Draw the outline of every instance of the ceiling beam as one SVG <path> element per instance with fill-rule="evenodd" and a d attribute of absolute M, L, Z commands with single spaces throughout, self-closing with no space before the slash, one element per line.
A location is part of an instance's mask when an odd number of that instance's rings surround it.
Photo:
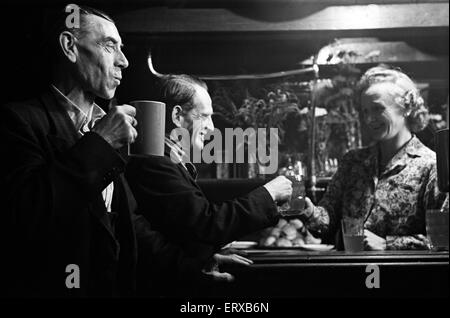
<path fill-rule="evenodd" d="M 270 5 L 299 4 L 308 4 L 312 3 L 316 4 L 349 5 L 380 4 L 416 3 L 448 3 L 450 0 L 240 0 L 236 1 L 226 0 L 125 0 L 79 0 L 75 3 L 82 5 L 87 5 L 96 7 L 100 9 L 106 10 L 111 7 L 119 6 L 123 8 L 127 6 L 149 7 L 160 6 L 184 8 L 191 7 L 201 7 L 205 8 L 212 7 L 228 7 L 257 6 Z M 38 1 L 28 0 L 2 0 L 2 5 L 15 5 L 19 6 L 28 5 L 34 6 L 51 5 L 63 6 L 70 2 L 66 0 L 42 0 Z"/>
<path fill-rule="evenodd" d="M 155 35 L 193 33 L 219 33 L 248 32 L 252 33 L 269 32 L 351 31 L 368 30 L 431 29 L 448 29 L 449 23 L 449 3 L 416 3 L 412 4 L 350 5 L 345 6 L 325 5 L 295 6 L 287 5 L 274 8 L 270 10 L 237 10 L 222 8 L 172 8 L 162 7 L 141 9 L 116 15 L 115 19 L 121 32 L 131 34 Z"/>

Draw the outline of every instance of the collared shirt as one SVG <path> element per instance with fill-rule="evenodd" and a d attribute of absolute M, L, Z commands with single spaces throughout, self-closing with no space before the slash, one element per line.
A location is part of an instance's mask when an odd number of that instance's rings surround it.
<path fill-rule="evenodd" d="M 97 105 L 94 102 L 87 113 L 82 110 L 66 96 L 55 86 L 51 84 L 51 87 L 60 105 L 64 107 L 74 125 L 79 137 L 90 131 L 95 124 L 97 120 L 103 117 L 106 113 Z M 114 188 L 113 181 L 102 191 L 102 194 L 105 204 L 107 212 L 111 212 L 112 199 Z"/>
<path fill-rule="evenodd" d="M 351 151 L 344 156 L 335 175 L 329 185 L 326 193 L 311 215 L 308 227 L 318 231 L 331 230 L 336 231 L 343 216 L 355 218 L 363 218 L 365 222 L 365 228 L 377 235 L 387 239 L 388 243 L 387 248 L 396 249 L 403 249 L 426 248 L 428 243 L 424 240 L 425 228 L 425 213 L 427 209 L 440 207 L 446 196 L 438 190 L 436 179 L 436 158 L 435 153 L 421 143 L 415 135 L 411 140 L 399 150 L 385 167 L 379 170 L 379 149 L 378 145 L 358 150 Z"/>
<path fill-rule="evenodd" d="M 175 142 L 167 136 L 165 138 L 165 145 L 169 148 L 170 152 L 170 158 L 173 162 L 177 164 L 180 163 L 190 174 L 192 176 L 194 180 L 197 178 L 197 171 L 194 165 L 190 162 L 189 157 L 183 149 Z"/>

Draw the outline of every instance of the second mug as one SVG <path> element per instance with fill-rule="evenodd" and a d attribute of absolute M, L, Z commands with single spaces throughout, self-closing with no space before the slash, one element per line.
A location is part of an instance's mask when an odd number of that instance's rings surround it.
<path fill-rule="evenodd" d="M 143 100 L 138 100 L 136 101 L 132 101 L 128 104 L 136 108 L 136 114 L 137 126 L 135 127 L 137 131 L 137 137 L 133 144 L 129 144 L 128 154 L 131 156 L 164 156 L 165 125 L 165 103 L 157 101 Z"/>

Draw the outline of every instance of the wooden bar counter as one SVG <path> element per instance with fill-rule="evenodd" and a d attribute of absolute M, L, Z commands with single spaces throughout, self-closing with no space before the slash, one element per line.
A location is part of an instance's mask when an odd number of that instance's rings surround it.
<path fill-rule="evenodd" d="M 255 263 L 249 267 L 237 266 L 223 267 L 222 270 L 232 273 L 236 278 L 234 282 L 219 285 L 215 284 L 202 291 L 202 296 L 213 297 L 265 297 L 269 298 L 282 297 L 431 297 L 449 297 L 449 251 L 438 252 L 432 251 L 367 251 L 355 253 L 334 250 L 328 251 L 308 251 L 296 248 L 278 249 L 255 248 L 242 250 Z M 236 180 L 202 180 L 198 183 L 210 200 L 220 202 L 231 199 L 249 191 L 263 184 L 263 180 L 251 179 L 246 180 L 238 179 Z M 367 265 L 378 265 L 380 277 L 380 288 L 374 288 L 370 289 L 366 287 L 366 279 L 372 272 Z M 243 240 L 258 241 L 258 237 L 250 235 Z"/>
<path fill-rule="evenodd" d="M 209 291 L 209 295 L 223 297 L 228 296 L 241 297 L 341 297 L 449 297 L 449 251 L 436 252 L 432 251 L 392 251 L 348 253 L 341 251 L 314 252 L 295 249 L 249 249 L 244 250 L 249 258 L 253 260 L 254 264 L 248 267 L 229 267 L 225 269 L 235 276 L 235 282 L 221 285 Z M 366 287 L 366 281 L 373 272 L 374 265 L 378 265 L 380 288 L 370 288 Z"/>

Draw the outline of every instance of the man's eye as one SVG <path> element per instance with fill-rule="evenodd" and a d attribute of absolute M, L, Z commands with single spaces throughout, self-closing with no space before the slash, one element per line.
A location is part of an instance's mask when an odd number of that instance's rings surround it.
<path fill-rule="evenodd" d="M 116 47 L 114 44 L 107 44 L 104 46 L 106 50 L 110 53 L 115 52 L 117 48 Z"/>

